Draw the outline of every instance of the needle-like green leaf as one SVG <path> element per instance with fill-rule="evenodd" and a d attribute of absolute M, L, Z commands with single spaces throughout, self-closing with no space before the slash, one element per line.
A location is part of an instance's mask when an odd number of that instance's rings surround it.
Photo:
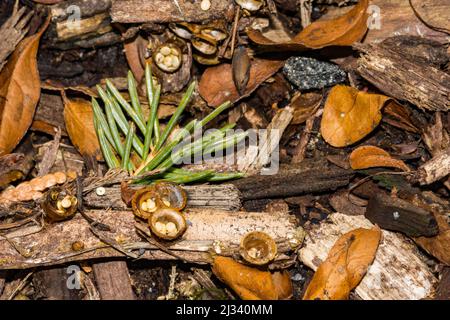
<path fill-rule="evenodd" d="M 131 118 L 144 135 L 145 135 L 146 131 L 145 125 L 143 120 L 140 118 L 136 112 L 131 106 L 123 97 L 114 85 L 109 79 L 108 80 L 107 78 L 106 83 L 108 90 L 112 95 L 119 103 L 123 108 L 125 111 Z"/>
<path fill-rule="evenodd" d="M 125 136 L 128 134 L 129 124 L 126 120 L 125 116 L 122 111 L 120 107 L 113 97 L 107 94 L 101 87 L 97 86 L 98 91 L 105 104 L 110 103 L 111 109 L 112 114 L 115 120 L 120 129 Z M 144 148 L 143 144 L 140 140 L 135 134 L 133 141 L 133 147 L 136 151 L 138 155 L 142 158 L 143 154 L 143 148 Z"/>
<path fill-rule="evenodd" d="M 170 119 L 155 147 L 156 150 L 159 150 L 162 145 L 165 141 L 171 132 L 188 103 L 189 102 L 193 92 L 195 88 L 195 82 L 196 81 L 192 82 L 183 96 L 175 112 Z"/>
<path fill-rule="evenodd" d="M 114 144 L 115 148 L 119 155 L 123 158 L 124 153 L 124 149 L 119 132 L 117 126 L 117 125 L 112 113 L 112 108 L 111 104 L 108 100 L 105 104 L 105 108 L 107 121 L 113 138 L 114 140 Z"/>
<path fill-rule="evenodd" d="M 135 132 L 135 127 L 134 123 L 131 123 L 130 127 L 129 125 L 129 130 L 127 136 L 126 135 L 125 146 L 124 155 L 122 159 L 122 169 L 128 169 L 129 165 L 130 156 L 132 144 L 132 140 L 134 136 Z"/>
<path fill-rule="evenodd" d="M 137 90 L 136 82 L 132 72 L 130 70 L 128 73 L 128 87 L 131 103 L 135 111 L 141 120 L 144 122 L 144 119 L 143 114 L 138 95 Z"/>
<path fill-rule="evenodd" d="M 147 126 L 146 130 L 147 130 L 145 137 L 144 144 L 143 159 L 146 159 L 148 155 L 150 149 L 150 145 L 152 140 L 152 136 L 155 125 L 155 119 L 157 119 L 157 112 L 159 101 L 160 96 L 161 86 L 157 86 L 156 91 L 152 100 L 150 114 L 149 118 L 147 122 Z"/>
<path fill-rule="evenodd" d="M 96 99 L 92 97 L 91 103 L 93 110 L 94 115 L 97 119 L 99 127 L 101 127 L 107 139 L 113 144 L 114 144 L 114 140 L 104 114 L 101 109 Z"/>
<path fill-rule="evenodd" d="M 114 154 L 114 153 L 109 144 L 102 127 L 99 123 L 98 118 L 94 117 L 94 124 L 97 134 L 102 152 L 106 162 L 109 168 L 116 168 L 120 166 L 120 162 L 119 161 Z"/>

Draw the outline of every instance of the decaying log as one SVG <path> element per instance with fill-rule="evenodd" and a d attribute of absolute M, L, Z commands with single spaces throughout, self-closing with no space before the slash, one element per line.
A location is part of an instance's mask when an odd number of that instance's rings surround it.
<path fill-rule="evenodd" d="M 394 47 L 384 44 L 375 45 L 375 44 L 364 45 L 360 44 L 356 44 L 353 46 L 364 54 L 358 60 L 358 65 L 357 69 L 360 75 L 377 87 L 386 94 L 398 99 L 408 101 L 422 109 L 434 111 L 448 111 L 450 108 L 450 76 L 444 72 L 427 64 L 419 63 L 408 59 Z"/>
<path fill-rule="evenodd" d="M 12 53 L 18 44 L 24 37 L 28 31 L 28 22 L 34 13 L 29 11 L 26 15 L 27 7 L 23 7 L 17 11 L 16 7 L 12 15 L 4 24 L 0 26 L 0 37 L 2 40 L 0 47 L 0 72 L 5 64 L 6 64 L 8 56 Z"/>
<path fill-rule="evenodd" d="M 220 185 L 208 185 L 182 186 L 188 196 L 187 208 L 207 208 L 231 211 L 238 211 L 241 207 L 240 194 L 238 189 L 235 186 L 227 184 Z M 84 197 L 84 205 L 88 207 L 98 209 L 105 208 L 109 208 L 117 210 L 127 210 L 127 206 L 122 199 L 121 195 L 121 191 L 119 186 L 105 188 L 105 194 L 99 197 L 95 192 L 91 192 Z"/>
<path fill-rule="evenodd" d="M 136 298 L 133 291 L 127 266 L 126 261 L 110 261 L 108 262 L 101 262 L 93 264 L 93 269 L 97 286 L 102 300 L 135 300 Z"/>
<path fill-rule="evenodd" d="M 308 159 L 297 165 L 293 165 L 286 167 L 281 167 L 279 173 L 272 175 L 257 175 L 244 178 L 231 182 L 241 191 L 243 200 L 283 197 L 291 197 L 306 193 L 312 193 L 333 190 L 339 187 L 347 185 L 353 175 L 352 171 L 339 168 L 336 166 L 329 165 L 324 161 L 316 161 Z"/>
<path fill-rule="evenodd" d="M 231 19 L 233 10 L 233 0 L 211 1 L 211 7 L 205 11 L 200 8 L 201 1 L 177 0 L 178 1 L 158 0 L 149 1 L 145 0 L 113 0 L 111 11 L 111 17 L 113 22 L 126 23 L 156 23 L 179 22 L 183 21 L 188 22 L 203 22 L 216 19 Z M 178 2 L 179 7 L 176 6 Z"/>
<path fill-rule="evenodd" d="M 400 234 L 388 231 L 382 230 L 382 237 L 374 261 L 359 285 L 355 289 L 356 294 L 365 300 L 416 300 L 431 296 L 438 281 L 428 267 L 421 259 L 420 254 L 415 246 L 406 238 Z M 327 257 L 329 251 L 340 236 L 356 228 L 372 228 L 373 224 L 362 216 L 350 216 L 339 213 L 333 213 L 330 218 L 311 231 L 305 240 L 305 245 L 300 251 L 300 260 L 309 267 L 315 270 Z"/>
<path fill-rule="evenodd" d="M 221 211 L 208 209 L 192 209 L 186 210 L 185 215 L 188 225 L 187 230 L 179 240 L 163 244 L 171 254 L 164 252 L 158 247 L 142 238 L 136 232 L 134 215 L 129 211 L 116 211 L 106 210 L 86 212 L 90 217 L 111 227 L 111 232 L 97 230 L 95 236 L 87 222 L 82 216 L 77 214 L 73 219 L 59 223 L 49 225 L 44 228 L 37 226 L 24 227 L 3 236 L 9 237 L 10 243 L 0 236 L 0 269 L 20 269 L 61 264 L 71 261 L 78 261 L 99 258 L 118 258 L 127 255 L 133 258 L 153 260 L 166 260 L 179 258 L 194 263 L 206 264 L 212 262 L 212 254 L 219 254 L 238 257 L 238 250 L 241 237 L 249 231 L 262 230 L 272 236 L 277 243 L 279 255 L 275 262 L 290 259 L 286 254 L 297 247 L 302 241 L 302 236 L 295 217 L 286 213 L 236 212 Z M 72 244 L 77 241 L 83 243 L 84 249 L 77 251 L 73 251 Z M 10 244 L 13 240 L 15 248 Z M 18 253 L 17 248 L 23 253 Z"/>
<path fill-rule="evenodd" d="M 427 185 L 439 180 L 449 175 L 450 173 L 450 148 L 436 155 L 431 159 L 420 166 L 413 178 L 414 181 L 418 182 L 422 185 Z"/>
<path fill-rule="evenodd" d="M 438 289 L 437 287 L 435 299 L 438 300 L 450 300 L 450 267 L 445 267 L 441 273 L 441 278 L 439 282 Z"/>
<path fill-rule="evenodd" d="M 72 275 L 67 272 L 67 267 L 58 267 L 54 268 L 36 271 L 33 275 L 33 285 L 36 291 L 36 294 L 39 299 L 52 300 L 77 300 L 81 298 L 77 293 L 81 290 L 74 290 L 69 288 L 68 283 L 68 277 Z"/>
<path fill-rule="evenodd" d="M 377 224 L 380 228 L 394 231 L 398 231 L 412 237 L 424 236 L 429 237 L 437 235 L 439 232 L 437 222 L 432 213 L 425 210 L 399 198 L 395 198 L 382 194 L 377 194 L 370 198 L 366 210 L 365 217 L 370 220 L 373 224 Z"/>

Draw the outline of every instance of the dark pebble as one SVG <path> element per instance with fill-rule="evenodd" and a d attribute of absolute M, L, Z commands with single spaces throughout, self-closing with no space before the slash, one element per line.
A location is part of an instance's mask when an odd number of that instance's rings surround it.
<path fill-rule="evenodd" d="M 336 65 L 311 58 L 305 57 L 290 57 L 284 65 L 283 71 L 289 81 L 295 85 L 301 90 L 312 89 L 318 89 L 344 82 L 346 79 L 346 73 Z"/>

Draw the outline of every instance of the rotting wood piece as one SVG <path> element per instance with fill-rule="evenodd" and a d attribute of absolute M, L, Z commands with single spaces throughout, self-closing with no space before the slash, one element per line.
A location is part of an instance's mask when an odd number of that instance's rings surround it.
<path fill-rule="evenodd" d="M 68 272 L 68 267 L 55 267 L 57 268 L 46 269 L 38 271 L 33 274 L 33 285 L 36 291 L 36 295 L 41 299 L 50 300 L 80 300 L 82 297 L 78 295 L 81 291 L 81 286 L 72 288 L 69 284 L 70 282 L 68 278 L 74 273 Z"/>
<path fill-rule="evenodd" d="M 450 173 L 450 148 L 446 149 L 448 150 L 443 151 L 436 155 L 431 159 L 420 166 L 417 171 L 414 175 L 412 179 L 414 182 L 418 182 L 422 185 L 427 185 L 437 181 L 449 175 Z"/>
<path fill-rule="evenodd" d="M 157 260 L 174 260 L 174 256 L 164 252 L 160 249 L 139 236 L 136 232 L 134 215 L 131 211 L 94 210 L 85 212 L 90 217 L 111 227 L 111 232 L 101 231 L 95 232 L 102 235 L 102 239 L 94 235 L 87 221 L 79 213 L 71 220 L 49 225 L 44 228 L 34 226 L 21 228 L 5 235 L 15 244 L 15 248 L 2 237 L 0 237 L 0 269 L 20 269 L 61 264 L 68 262 L 99 258 L 124 257 L 124 252 L 140 259 Z M 301 243 L 302 234 L 295 217 L 287 213 L 233 212 L 208 209 L 191 209 L 184 212 L 188 225 L 187 230 L 178 241 L 164 243 L 168 250 L 189 262 L 203 264 L 211 263 L 213 254 L 218 254 L 238 257 L 241 237 L 248 232 L 256 230 L 262 230 L 274 238 L 277 243 L 279 255 L 274 262 L 290 258 L 286 254 L 297 248 Z M 74 251 L 71 245 L 75 242 L 83 243 L 83 249 L 79 251 Z M 122 251 L 119 251 L 104 242 L 106 240 Z M 22 255 L 15 249 L 19 247 L 27 256 Z"/>
<path fill-rule="evenodd" d="M 187 22 L 203 22 L 216 19 L 231 19 L 233 11 L 233 0 L 211 1 L 211 7 L 205 11 L 200 8 L 201 1 L 177 0 L 178 1 L 158 0 L 149 1 L 145 0 L 113 0 L 110 14 L 113 22 L 124 23 L 150 23 Z"/>
<path fill-rule="evenodd" d="M 127 266 L 126 261 L 110 261 L 106 262 L 98 262 L 93 265 L 93 269 L 95 277 L 96 284 L 102 300 L 135 300 L 136 298 L 133 291 Z"/>
<path fill-rule="evenodd" d="M 240 192 L 236 187 L 230 184 L 223 184 L 221 185 L 207 185 L 183 186 L 183 188 L 186 192 L 188 197 L 187 208 L 207 208 L 231 211 L 238 211 L 241 207 Z M 84 197 L 84 205 L 88 207 L 97 209 L 104 208 L 111 208 L 117 210 L 127 210 L 127 206 L 123 201 L 121 195 L 121 190 L 119 186 L 105 187 L 105 194 L 101 196 L 97 195 L 95 191 L 91 192 Z"/>
<path fill-rule="evenodd" d="M 309 159 L 304 161 L 298 165 L 293 165 L 286 167 L 281 167 L 277 174 L 271 175 L 252 176 L 234 181 L 233 184 L 241 191 L 243 200 L 283 197 L 291 197 L 306 193 L 322 192 L 336 189 L 339 187 L 347 185 L 353 175 L 352 171 L 339 168 L 335 166 L 328 165 L 323 162 Z"/>
<path fill-rule="evenodd" d="M 376 45 L 372 44 L 364 45 L 356 43 L 353 47 L 363 53 L 358 60 L 358 65 L 357 69 L 360 75 L 375 86 L 388 95 L 401 100 L 405 100 L 415 105 L 424 110 L 437 111 L 448 111 L 450 108 L 450 76 L 444 72 L 427 64 L 420 63 L 412 60 L 406 59 L 404 55 L 392 49 L 389 45 L 383 44 Z"/>
<path fill-rule="evenodd" d="M 404 236 L 390 231 L 382 230 L 382 237 L 374 261 L 359 285 L 355 288 L 355 293 L 364 300 L 417 300 L 432 296 L 437 282 L 436 278 L 421 257 L 417 247 Z M 357 228 L 372 228 L 373 224 L 362 216 L 351 216 L 339 213 L 333 213 L 329 219 L 310 231 L 305 240 L 305 244 L 299 252 L 300 260 L 306 265 L 314 270 L 326 259 L 329 251 L 340 236 Z"/>
<path fill-rule="evenodd" d="M 404 200 L 398 198 L 394 198 L 383 194 L 377 194 L 370 198 L 366 209 L 365 216 L 369 220 L 374 224 L 378 224 L 380 228 L 394 231 L 398 231 L 412 237 L 424 236 L 428 237 L 437 235 L 439 231 L 436 219 L 434 218 L 433 214 Z"/>

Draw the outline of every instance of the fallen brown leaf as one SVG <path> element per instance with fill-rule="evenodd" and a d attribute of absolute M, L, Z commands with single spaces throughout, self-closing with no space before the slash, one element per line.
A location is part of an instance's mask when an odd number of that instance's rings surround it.
<path fill-rule="evenodd" d="M 442 214 L 435 214 L 435 217 L 438 223 L 439 231 L 439 235 L 432 237 L 422 237 L 414 238 L 415 242 L 426 251 L 448 266 L 450 266 L 450 227 L 448 219 Z"/>
<path fill-rule="evenodd" d="M 245 300 L 267 300 L 288 299 L 292 294 L 292 287 L 288 273 L 276 273 L 272 275 L 270 272 L 261 270 L 244 265 L 235 261 L 231 258 L 218 256 L 214 260 L 212 269 L 214 274 L 222 281 L 232 288 L 239 296 L 241 298 Z"/>
<path fill-rule="evenodd" d="M 389 153 L 382 149 L 374 146 L 362 146 L 355 149 L 350 155 L 349 159 L 351 168 L 355 170 L 376 167 L 392 167 L 400 169 L 404 171 L 410 171 L 409 167 L 402 161 L 397 159 L 392 158 Z"/>
<path fill-rule="evenodd" d="M 247 96 L 255 90 L 260 84 L 266 80 L 281 68 L 284 64 L 284 60 L 272 60 L 255 58 L 252 62 L 249 73 L 249 79 L 243 94 L 239 94 L 233 81 L 232 68 L 231 64 L 223 64 L 208 68 L 202 75 L 199 85 L 199 92 L 203 99 L 205 99 L 210 106 L 217 106 L 224 102 L 228 101 L 235 102 L 241 98 Z"/>
<path fill-rule="evenodd" d="M 19 44 L 0 74 L 0 155 L 9 154 L 20 141 L 31 124 L 35 110 L 40 94 L 40 81 L 36 58 L 40 37 L 46 29 L 50 20 L 50 16 L 41 28 L 37 33 L 22 40 Z"/>
<path fill-rule="evenodd" d="M 67 132 L 73 144 L 82 155 L 87 156 L 94 157 L 99 161 L 101 158 L 101 153 L 93 122 L 93 113 L 91 105 L 88 101 L 80 99 L 71 100 L 63 96 L 64 106 L 64 116 Z"/>
<path fill-rule="evenodd" d="M 350 145 L 358 141 L 374 130 L 381 120 L 382 116 L 380 111 L 384 105 L 390 98 L 383 95 L 367 93 L 348 86 L 338 85 L 331 89 L 325 104 L 321 124 L 321 133 L 326 142 L 335 147 L 342 147 Z"/>
<path fill-rule="evenodd" d="M 367 22 L 368 16 L 367 11 L 369 0 L 360 0 L 356 6 L 344 15 L 334 19 L 314 22 L 305 28 L 293 38 L 290 41 L 276 42 L 266 37 L 259 31 L 251 30 L 247 33 L 250 40 L 259 45 L 265 50 L 274 51 L 304 51 L 310 49 L 317 49 L 329 46 L 347 46 L 352 44 L 357 41 L 361 40 L 367 30 Z"/>
<path fill-rule="evenodd" d="M 326 260 L 320 265 L 313 277 L 303 297 L 304 300 L 313 300 L 317 299 L 324 300 L 339 300 L 348 299 L 350 291 L 356 287 L 362 279 L 371 263 L 373 262 L 381 236 L 381 230 L 377 227 L 370 229 L 358 228 L 343 235 L 339 238 L 331 249 Z"/>

